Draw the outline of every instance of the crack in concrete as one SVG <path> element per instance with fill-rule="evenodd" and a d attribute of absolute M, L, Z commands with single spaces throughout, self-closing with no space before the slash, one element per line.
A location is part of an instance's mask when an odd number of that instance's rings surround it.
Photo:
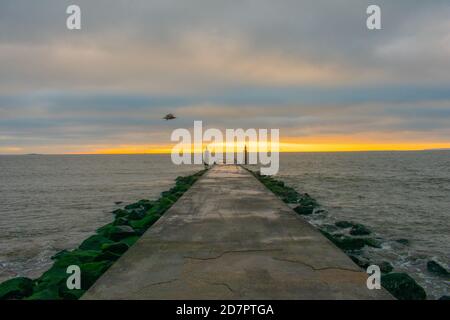
<path fill-rule="evenodd" d="M 279 261 L 289 262 L 292 263 L 296 263 L 304 265 L 308 267 L 314 271 L 333 270 L 338 270 L 345 271 L 354 272 L 358 273 L 362 271 L 359 270 L 355 270 L 346 268 L 334 267 L 329 267 L 317 268 L 312 265 L 309 264 L 302 261 L 283 258 L 272 257 L 272 259 Z"/>
<path fill-rule="evenodd" d="M 241 253 L 260 252 L 272 252 L 281 251 L 284 249 L 249 249 L 247 250 L 234 250 L 224 251 L 220 254 L 216 256 L 212 257 L 208 257 L 204 258 L 198 257 L 184 256 L 185 259 L 200 260 L 204 261 L 209 260 L 213 260 L 218 259 L 227 254 L 237 253 Z"/>
<path fill-rule="evenodd" d="M 219 282 L 221 283 L 209 283 L 207 284 L 214 285 L 218 285 L 226 287 L 231 293 L 232 293 L 236 292 L 231 288 L 231 286 L 226 283 L 223 283 Z"/>
<path fill-rule="evenodd" d="M 147 285 L 134 292 L 137 293 L 138 293 L 142 291 L 151 287 L 160 285 L 169 284 L 177 281 L 180 279 L 172 279 L 170 280 L 164 281 L 153 283 Z"/>

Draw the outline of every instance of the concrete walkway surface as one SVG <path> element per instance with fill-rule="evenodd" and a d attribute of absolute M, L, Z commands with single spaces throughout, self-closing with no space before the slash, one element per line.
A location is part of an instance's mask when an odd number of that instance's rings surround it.
<path fill-rule="evenodd" d="M 94 285 L 82 299 L 393 299 L 385 290 L 369 290 L 366 286 L 367 274 L 352 262 L 341 250 L 336 247 L 319 232 L 285 204 L 248 172 L 241 167 L 220 165 L 212 168 L 180 198 L 178 202 L 164 214 L 162 218 L 145 233 Z"/>

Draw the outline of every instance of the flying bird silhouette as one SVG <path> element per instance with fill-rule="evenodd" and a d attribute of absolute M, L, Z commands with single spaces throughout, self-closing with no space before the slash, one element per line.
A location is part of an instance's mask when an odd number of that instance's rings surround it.
<path fill-rule="evenodd" d="M 167 121 L 172 120 L 177 118 L 171 113 L 170 113 L 166 115 L 163 119 Z"/>

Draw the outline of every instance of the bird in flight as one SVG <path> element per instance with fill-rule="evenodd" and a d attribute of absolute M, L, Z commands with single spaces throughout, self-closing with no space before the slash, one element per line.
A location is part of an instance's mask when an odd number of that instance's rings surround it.
<path fill-rule="evenodd" d="M 163 119 L 167 121 L 170 120 L 176 119 L 176 117 L 171 113 L 170 113 L 166 115 Z"/>

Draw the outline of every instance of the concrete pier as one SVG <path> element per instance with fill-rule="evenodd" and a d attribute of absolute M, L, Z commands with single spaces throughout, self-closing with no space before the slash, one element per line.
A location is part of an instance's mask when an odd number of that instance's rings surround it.
<path fill-rule="evenodd" d="M 216 166 L 209 171 L 154 225 L 142 236 L 140 240 L 109 269 L 83 297 L 83 299 L 393 299 L 385 290 L 369 290 L 366 286 L 367 274 L 352 262 L 346 255 L 279 199 L 248 172 L 237 166 Z"/>

